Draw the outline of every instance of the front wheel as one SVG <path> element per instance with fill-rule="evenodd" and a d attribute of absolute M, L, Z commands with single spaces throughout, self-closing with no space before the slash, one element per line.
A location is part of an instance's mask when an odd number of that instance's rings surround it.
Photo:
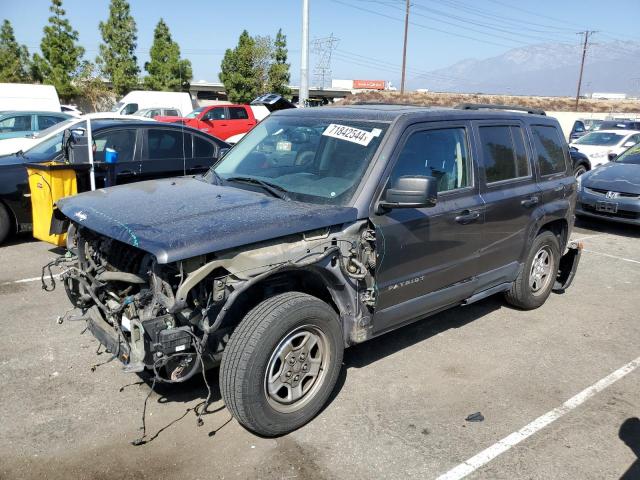
<path fill-rule="evenodd" d="M 528 310 L 537 308 L 543 304 L 551 293 L 559 267 L 560 249 L 557 237 L 551 231 L 542 231 L 534 240 L 529 254 L 522 270 L 505 296 L 508 303 L 519 308 Z"/>
<path fill-rule="evenodd" d="M 288 292 L 265 300 L 248 313 L 233 333 L 223 355 L 220 371 L 220 389 L 226 405 L 236 419 L 247 429 L 263 436 L 276 436 L 288 433 L 309 422 L 325 404 L 335 385 L 341 368 L 344 345 L 341 326 L 337 314 L 329 305 L 313 296 L 297 292 Z"/>
<path fill-rule="evenodd" d="M 573 173 L 575 178 L 577 178 L 583 174 L 587 172 L 587 168 L 584 165 L 580 164 L 575 167 Z"/>

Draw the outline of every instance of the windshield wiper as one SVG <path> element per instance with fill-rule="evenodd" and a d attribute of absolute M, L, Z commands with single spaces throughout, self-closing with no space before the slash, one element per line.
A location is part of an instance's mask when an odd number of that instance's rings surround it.
<path fill-rule="evenodd" d="M 235 176 L 233 177 L 229 177 L 225 179 L 228 182 L 237 182 L 255 184 L 260 186 L 275 197 L 284 200 L 289 200 L 288 191 L 282 187 L 278 185 L 268 182 L 253 177 Z"/>

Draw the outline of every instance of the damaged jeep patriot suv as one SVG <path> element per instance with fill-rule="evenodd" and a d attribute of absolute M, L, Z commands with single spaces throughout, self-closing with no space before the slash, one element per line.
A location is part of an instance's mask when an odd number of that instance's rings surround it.
<path fill-rule="evenodd" d="M 244 427 L 265 437 L 286 434 L 311 420 L 323 407 L 336 383 L 341 367 L 344 349 L 447 308 L 471 303 L 501 292 L 508 303 L 524 310 L 540 307 L 553 290 L 564 290 L 572 281 L 579 259 L 580 247 L 568 242 L 574 219 L 576 188 L 566 144 L 557 121 L 539 112 L 471 105 L 456 109 L 434 109 L 387 105 L 363 105 L 338 108 L 295 109 L 276 112 L 258 125 L 203 177 L 185 177 L 144 182 L 93 191 L 60 200 L 51 229 L 59 231 L 73 223 L 72 249 L 58 261 L 69 300 L 81 311 L 91 333 L 123 362 L 126 372 L 151 371 L 157 381 L 182 382 L 208 367 L 220 364 L 220 388 L 227 407 Z"/>

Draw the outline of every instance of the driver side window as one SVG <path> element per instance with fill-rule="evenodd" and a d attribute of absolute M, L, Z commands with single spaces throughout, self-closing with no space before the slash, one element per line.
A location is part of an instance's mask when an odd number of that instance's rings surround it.
<path fill-rule="evenodd" d="M 388 186 L 393 186 L 400 176 L 430 176 L 436 178 L 438 185 L 438 192 L 444 192 L 468 187 L 472 185 L 465 128 L 445 128 L 413 132 L 405 143 L 390 176 Z"/>
<path fill-rule="evenodd" d="M 225 108 L 215 108 L 213 109 L 208 111 L 205 115 L 205 120 L 222 120 L 226 119 L 225 110 Z"/>

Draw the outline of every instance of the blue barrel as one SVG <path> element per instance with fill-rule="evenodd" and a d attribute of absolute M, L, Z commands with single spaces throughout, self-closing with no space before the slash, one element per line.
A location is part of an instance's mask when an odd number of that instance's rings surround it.
<path fill-rule="evenodd" d="M 105 163 L 110 164 L 116 163 L 118 158 L 118 153 L 115 149 L 111 148 L 106 148 L 105 151 Z"/>

